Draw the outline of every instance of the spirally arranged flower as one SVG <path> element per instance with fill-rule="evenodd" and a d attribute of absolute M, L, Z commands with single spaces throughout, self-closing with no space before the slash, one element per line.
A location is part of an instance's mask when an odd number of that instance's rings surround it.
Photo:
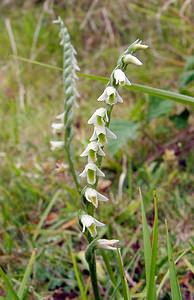
<path fill-rule="evenodd" d="M 131 85 L 131 84 L 126 75 L 126 69 L 128 64 L 133 64 L 139 66 L 143 63 L 133 54 L 137 50 L 145 49 L 149 46 L 142 44 L 140 40 L 137 40 L 127 48 L 127 49 L 119 58 L 116 67 L 111 74 L 110 79 L 104 91 L 96 101 L 104 102 L 105 106 L 97 109 L 88 120 L 88 124 L 93 126 L 93 132 L 88 144 L 80 156 L 83 157 L 87 157 L 87 163 L 83 171 L 81 172 L 80 177 L 86 178 L 87 184 L 83 190 L 83 194 L 85 201 L 86 212 L 81 216 L 80 220 L 83 226 L 83 233 L 87 228 L 92 238 L 96 237 L 97 232 L 97 228 L 106 225 L 96 220 L 93 216 L 94 212 L 91 213 L 91 204 L 94 208 L 98 208 L 99 202 L 107 202 L 108 198 L 97 191 L 98 177 L 103 177 L 106 175 L 100 170 L 102 158 L 105 156 L 104 147 L 109 141 L 109 139 L 116 139 L 117 137 L 109 128 L 112 109 L 115 104 L 123 103 L 123 99 L 118 92 L 119 87 L 126 85 Z M 117 240 L 98 239 L 95 247 L 110 250 L 116 250 L 119 241 Z"/>

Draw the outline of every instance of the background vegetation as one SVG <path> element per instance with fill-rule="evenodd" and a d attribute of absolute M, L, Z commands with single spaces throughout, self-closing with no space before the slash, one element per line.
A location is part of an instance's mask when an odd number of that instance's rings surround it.
<path fill-rule="evenodd" d="M 108 76 L 119 54 L 130 43 L 140 37 L 151 49 L 141 53 L 140 57 L 144 64 L 141 68 L 129 67 L 128 76 L 132 82 L 175 91 L 193 96 L 194 63 L 193 22 L 194 9 L 191 1 L 119 1 L 20 1 L 2 0 L 0 6 L 0 128 L 0 224 L 0 263 L 17 289 L 22 278 L 33 249 L 38 248 L 30 281 L 28 299 L 81 299 L 76 276 L 76 265 L 81 272 L 90 300 L 90 284 L 87 266 L 83 254 L 86 244 L 78 226 L 76 216 L 80 204 L 67 168 L 63 174 L 56 173 L 56 164 L 63 162 L 61 154 L 50 153 L 49 144 L 51 137 L 50 125 L 56 115 L 63 110 L 63 92 L 61 71 L 45 65 L 62 67 L 62 51 L 59 45 L 58 28 L 51 23 L 58 15 L 62 17 L 71 34 L 72 42 L 77 50 L 80 72 Z M 157 190 L 159 201 L 159 257 L 157 262 L 158 284 L 167 270 L 167 260 L 165 218 L 167 220 L 175 257 L 185 250 L 190 249 L 184 257 L 177 265 L 179 281 L 183 299 L 193 299 L 193 259 L 192 255 L 194 179 L 193 165 L 194 127 L 193 109 L 174 102 L 123 90 L 125 102 L 114 110 L 111 128 L 120 135 L 119 141 L 112 143 L 109 148 L 109 154 L 103 164 L 107 180 L 99 183 L 99 189 L 111 198 L 109 205 L 99 207 L 100 220 L 109 224 L 103 233 L 107 238 L 119 238 L 128 283 L 133 292 L 139 292 L 143 289 L 145 276 L 140 201 L 137 187 L 141 187 L 149 223 L 153 225 L 153 189 Z M 75 143 L 77 166 L 78 171 L 82 171 L 83 163 L 79 156 L 85 145 L 90 129 L 86 125 L 88 119 L 97 105 L 96 100 L 103 90 L 104 83 L 80 77 L 79 82 L 80 99 L 75 122 Z M 99 256 L 98 271 L 103 299 L 110 299 L 111 287 L 102 261 Z M 171 299 L 168 280 L 159 294 L 159 299 Z M 40 65 L 20 60 L 16 56 L 47 64 Z M 1 299 L 5 299 L 6 290 L 3 283 L 0 288 Z M 114 268 L 114 254 L 110 254 L 110 259 Z"/>

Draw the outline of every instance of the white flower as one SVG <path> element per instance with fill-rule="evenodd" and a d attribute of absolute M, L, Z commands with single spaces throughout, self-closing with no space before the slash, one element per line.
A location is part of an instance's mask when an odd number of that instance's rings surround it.
<path fill-rule="evenodd" d="M 142 49 L 143 50 L 148 48 L 150 46 L 142 44 L 141 45 L 141 40 L 140 42 L 133 45 L 132 48 L 133 51 L 140 50 Z"/>
<path fill-rule="evenodd" d="M 105 145 L 103 144 L 107 143 L 107 139 L 117 139 L 117 137 L 109 128 L 102 126 L 95 126 L 94 129 L 92 136 L 90 139 L 90 141 L 94 141 L 94 140 L 98 139 L 98 141 L 101 145 Z"/>
<path fill-rule="evenodd" d="M 93 217 L 89 215 L 86 214 L 81 216 L 81 222 L 83 226 L 83 228 L 82 232 L 85 232 L 86 227 L 90 233 L 92 237 L 95 237 L 97 233 L 96 228 L 96 227 L 100 227 L 105 226 L 105 224 L 100 222 Z"/>
<path fill-rule="evenodd" d="M 125 54 L 127 55 L 124 55 L 123 59 L 124 63 L 129 64 L 127 63 L 132 63 L 139 66 L 143 64 L 142 63 L 136 56 L 129 54 Z"/>
<path fill-rule="evenodd" d="M 83 177 L 87 177 L 87 180 L 88 184 L 93 185 L 96 183 L 96 176 L 103 177 L 105 177 L 105 174 L 93 163 L 88 163 L 85 167 L 83 171 L 79 176 L 85 178 Z"/>
<path fill-rule="evenodd" d="M 123 100 L 115 88 L 111 86 L 108 86 L 104 91 L 101 96 L 96 100 L 99 101 L 104 101 L 110 105 L 112 105 L 118 103 L 123 103 Z"/>
<path fill-rule="evenodd" d="M 64 126 L 64 124 L 62 123 L 52 123 L 51 127 L 54 134 L 57 133 L 62 133 Z"/>
<path fill-rule="evenodd" d="M 62 113 L 56 116 L 56 119 L 62 122 L 64 122 L 64 120 L 65 112 Z"/>
<path fill-rule="evenodd" d="M 88 156 L 88 161 L 93 162 L 95 162 L 97 159 L 97 154 L 101 156 L 105 156 L 105 154 L 103 150 L 102 150 L 100 145 L 99 143 L 95 141 L 96 142 L 91 142 L 87 145 L 86 149 L 82 152 L 80 156 L 83 157 Z"/>
<path fill-rule="evenodd" d="M 119 242 L 119 240 L 114 240 L 101 239 L 97 240 L 97 247 L 102 249 L 111 250 L 117 250 L 117 245 Z"/>
<path fill-rule="evenodd" d="M 128 80 L 124 72 L 120 69 L 116 69 L 113 74 L 113 76 L 117 85 L 121 85 L 122 86 L 126 84 L 132 85 L 131 84 L 129 80 Z"/>
<path fill-rule="evenodd" d="M 50 141 L 51 149 L 51 151 L 62 149 L 64 146 L 64 141 Z"/>
<path fill-rule="evenodd" d="M 89 203 L 90 201 L 97 209 L 98 205 L 98 201 L 104 201 L 102 202 L 108 201 L 108 198 L 96 191 L 95 189 L 91 188 L 86 188 L 85 193 L 85 197 Z"/>
<path fill-rule="evenodd" d="M 98 108 L 93 114 L 88 121 L 88 124 L 93 124 L 101 126 L 104 125 L 105 122 L 108 122 L 108 118 L 107 111 L 106 109 L 102 107 L 103 108 Z"/>

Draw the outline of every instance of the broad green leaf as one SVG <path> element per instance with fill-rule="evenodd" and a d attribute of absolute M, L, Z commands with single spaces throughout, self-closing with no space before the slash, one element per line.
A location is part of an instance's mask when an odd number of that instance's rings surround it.
<path fill-rule="evenodd" d="M 154 193 L 154 213 L 155 213 L 153 229 L 152 238 L 152 247 L 151 260 L 150 267 L 149 278 L 147 286 L 147 298 L 145 298 L 151 300 L 155 300 L 157 299 L 156 294 L 156 284 L 155 280 L 156 266 L 157 259 L 158 245 L 158 220 L 157 197 L 155 191 Z"/>
<path fill-rule="evenodd" d="M 13 298 L 8 297 L 11 298 L 7 300 L 22 300 L 20 299 L 19 298 L 14 290 L 14 289 L 10 280 L 1 267 L 0 268 L 0 275 L 2 278 L 6 287 L 6 293 L 10 295 Z"/>
<path fill-rule="evenodd" d="M 175 265 L 174 261 L 172 248 L 168 231 L 167 221 L 166 223 L 166 228 L 167 244 L 168 258 L 169 268 L 170 282 L 171 288 L 171 292 L 172 300 L 182 300 L 182 298 L 179 285 L 177 278 Z"/>
<path fill-rule="evenodd" d="M 146 217 L 145 211 L 142 194 L 141 195 L 141 190 L 139 189 L 140 194 L 141 208 L 142 219 L 143 233 L 144 251 L 145 268 L 146 270 L 146 284 L 148 284 L 149 277 L 150 273 L 151 257 L 151 248 L 150 233 L 149 228 Z"/>
<path fill-rule="evenodd" d="M 152 121 L 154 119 L 168 115 L 172 110 L 173 106 L 173 102 L 169 101 L 168 100 L 164 101 L 159 98 L 155 96 L 150 96 L 149 98 L 149 102 L 147 116 L 148 121 Z"/>
<path fill-rule="evenodd" d="M 35 260 L 36 255 L 36 251 L 35 248 L 32 252 L 32 254 L 30 258 L 29 262 L 27 266 L 21 283 L 19 288 L 18 293 L 17 293 L 20 299 L 23 300 L 27 287 L 28 283 L 32 270 L 33 265 Z"/>
<path fill-rule="evenodd" d="M 139 125 L 140 124 L 136 123 L 130 122 L 126 120 L 113 120 L 110 125 L 110 129 L 117 135 L 117 139 L 115 140 L 110 140 L 109 143 L 109 148 L 110 152 L 114 155 L 118 150 L 130 140 L 134 140 L 137 138 Z"/>

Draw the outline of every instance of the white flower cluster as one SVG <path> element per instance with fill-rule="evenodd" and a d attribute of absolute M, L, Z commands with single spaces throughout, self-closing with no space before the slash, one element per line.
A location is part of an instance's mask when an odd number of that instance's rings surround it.
<path fill-rule="evenodd" d="M 93 114 L 87 122 L 95 127 L 89 143 L 81 155 L 81 157 L 87 157 L 88 161 L 80 176 L 86 178 L 87 182 L 87 186 L 84 190 L 84 198 L 96 208 L 98 207 L 98 201 L 108 201 L 107 197 L 99 193 L 96 189 L 98 177 L 103 177 L 106 175 L 99 169 L 99 158 L 105 156 L 103 149 L 105 144 L 108 143 L 108 139 L 117 139 L 116 135 L 108 128 L 110 121 L 110 111 L 112 110 L 112 106 L 118 103 L 123 103 L 123 100 L 117 91 L 120 86 L 131 84 L 124 72 L 128 64 L 131 63 L 139 66 L 142 65 L 141 61 L 132 54 L 137 50 L 141 49 L 145 49 L 149 46 L 141 44 L 141 41 L 138 40 L 128 47 L 128 48 L 119 59 L 116 67 L 112 73 L 108 84 L 101 96 L 96 100 L 105 102 L 106 108 L 104 107 L 98 108 Z M 83 226 L 83 233 L 87 229 L 93 238 L 96 236 L 97 232 L 96 227 L 106 226 L 105 224 L 100 222 L 90 215 L 85 213 L 81 216 L 80 220 Z M 114 250 L 115 246 L 118 242 L 117 240 L 99 240 L 98 247 Z"/>
<path fill-rule="evenodd" d="M 76 82 L 77 78 L 76 71 L 79 71 L 79 68 L 77 64 L 76 55 L 76 51 L 71 43 L 69 34 L 67 29 L 64 24 L 64 23 L 60 17 L 52 23 L 60 24 L 60 34 L 59 32 L 60 40 L 60 44 L 63 48 L 64 52 L 63 75 L 64 89 L 64 112 L 56 116 L 56 120 L 51 126 L 52 131 L 54 135 L 59 136 L 65 131 L 65 139 L 66 141 L 71 138 L 72 125 L 73 115 L 73 107 L 76 103 L 76 99 L 79 95 L 76 88 Z M 54 140 L 50 141 L 51 149 L 52 151 L 57 150 L 64 148 L 65 142 L 60 140 Z M 68 135 L 67 133 L 68 130 Z"/>

